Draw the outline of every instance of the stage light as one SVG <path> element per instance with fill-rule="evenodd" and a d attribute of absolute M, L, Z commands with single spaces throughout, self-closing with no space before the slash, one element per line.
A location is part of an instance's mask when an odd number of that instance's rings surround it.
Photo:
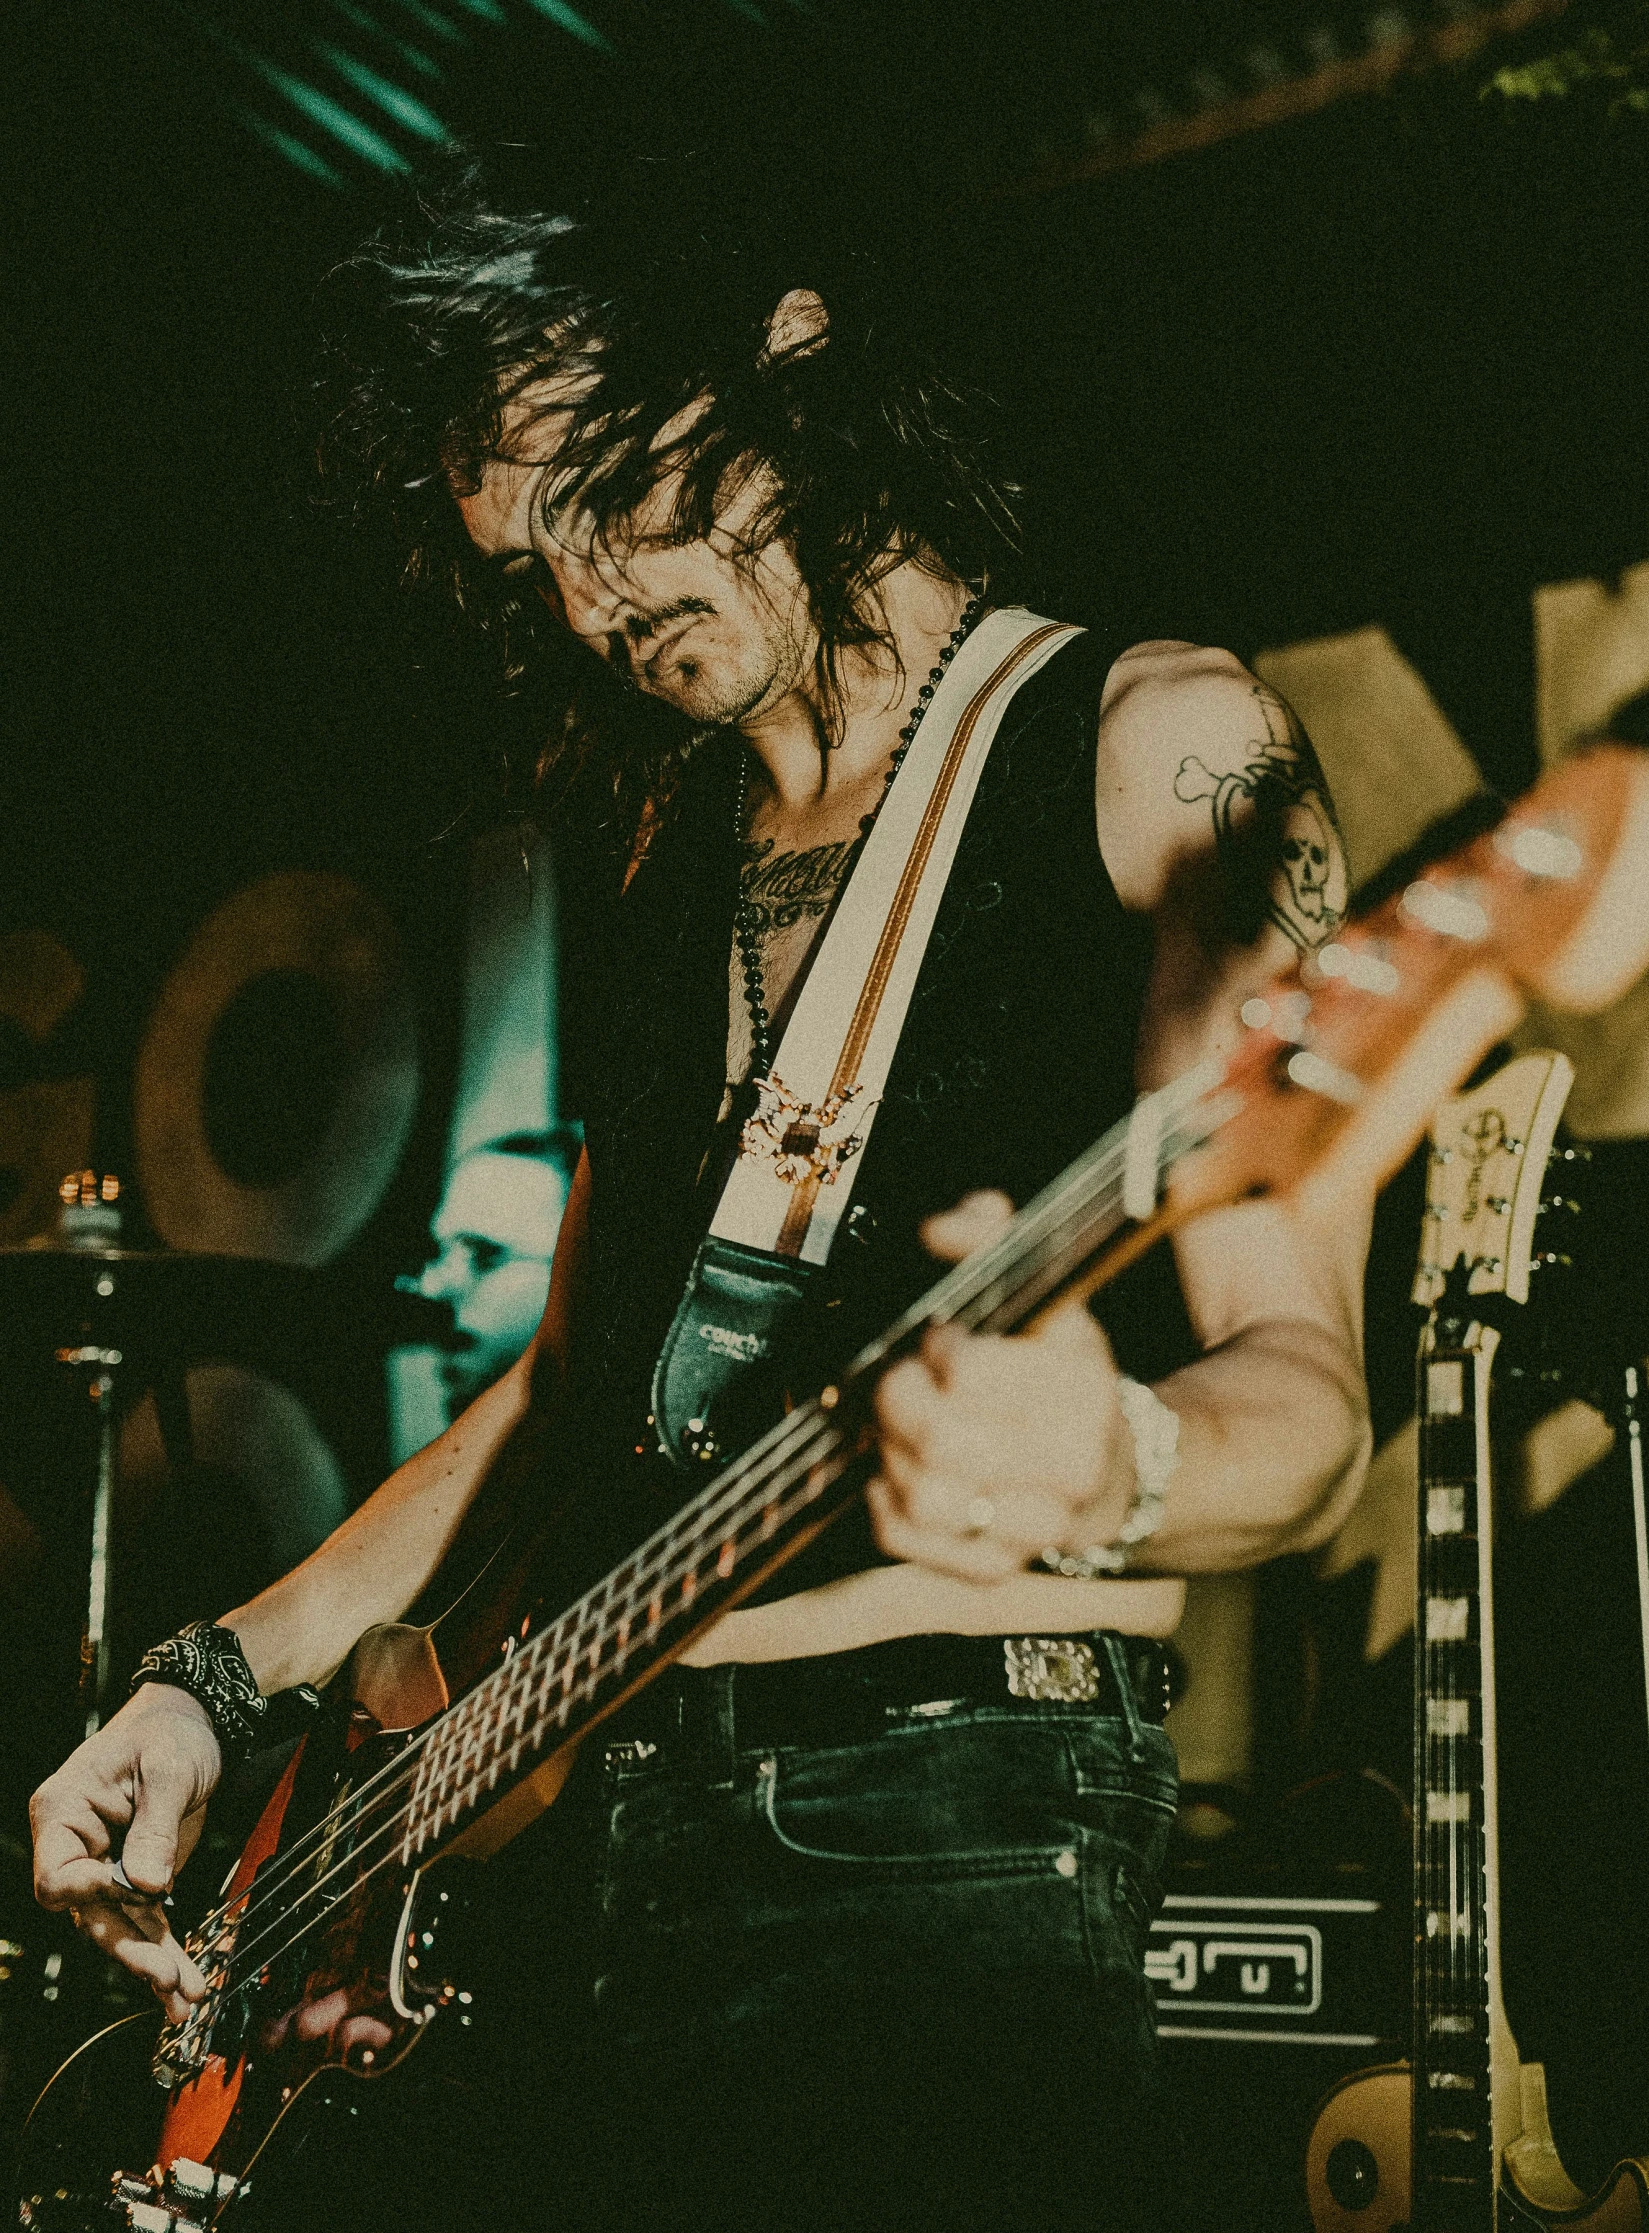
<path fill-rule="evenodd" d="M 449 19 L 425 4 L 425 0 L 397 0 L 397 4 L 427 30 L 450 43 L 462 45 L 467 43 L 463 31 Z"/>
<path fill-rule="evenodd" d="M 345 183 L 340 174 L 304 142 L 251 110 L 242 110 L 241 119 L 255 136 L 299 170 L 329 187 L 341 189 Z"/>
<path fill-rule="evenodd" d="M 405 174 L 410 167 L 393 145 L 337 101 L 306 82 L 274 64 L 257 57 L 255 65 L 260 75 L 305 115 L 377 169 L 390 174 Z"/>
<path fill-rule="evenodd" d="M 564 0 L 529 0 L 529 4 L 540 14 L 597 51 L 612 55 L 616 50 L 607 38 Z"/>
<path fill-rule="evenodd" d="M 351 0 L 331 0 L 332 8 L 354 29 L 391 47 L 397 56 L 422 77 L 439 81 L 442 73 L 435 61 L 421 49 L 406 42 Z"/>
<path fill-rule="evenodd" d="M 434 113 L 404 90 L 381 76 L 349 53 L 326 42 L 317 42 L 316 50 L 339 74 L 404 128 L 420 138 L 441 145 L 450 137 L 446 128 Z"/>

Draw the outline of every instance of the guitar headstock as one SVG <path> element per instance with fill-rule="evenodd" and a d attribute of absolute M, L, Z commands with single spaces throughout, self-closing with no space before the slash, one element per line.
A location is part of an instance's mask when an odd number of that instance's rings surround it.
<path fill-rule="evenodd" d="M 1311 1214 L 1382 1184 L 1403 1162 L 1442 1096 L 1519 1020 L 1527 990 L 1565 1009 L 1594 1010 L 1625 991 L 1649 963 L 1649 760 L 1622 747 L 1599 746 L 1566 761 L 1514 807 L 1495 828 L 1431 867 L 1241 1007 L 1244 1037 L 1225 1066 L 1207 1145 L 1176 1166 L 1168 1207 L 1177 1220 L 1254 1193 L 1296 1193 Z"/>
<path fill-rule="evenodd" d="M 1516 1057 L 1478 1086 L 1441 1102 L 1433 1119 L 1420 1259 L 1412 1299 L 1427 1308 L 1439 1301 L 1451 1270 L 1464 1262 L 1471 1295 L 1502 1294 L 1518 1304 L 1527 1301 L 1544 1177 L 1558 1122 L 1574 1079 L 1574 1068 L 1560 1052 L 1535 1051 Z"/>

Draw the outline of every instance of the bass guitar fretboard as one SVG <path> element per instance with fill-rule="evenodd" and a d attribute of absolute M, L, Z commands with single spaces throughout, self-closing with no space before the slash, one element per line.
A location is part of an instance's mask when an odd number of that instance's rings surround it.
<path fill-rule="evenodd" d="M 422 1737 L 401 1846 L 408 1863 L 428 1857 L 525 1775 L 599 1719 L 702 1626 L 751 1588 L 844 1508 L 863 1480 L 870 1397 L 883 1371 L 937 1323 L 1013 1332 L 1058 1294 L 1130 1220 L 1148 1217 L 1172 1165 L 1215 1130 L 1222 1113 L 1208 1074 L 1198 1071 L 1143 1099 L 1137 1109 L 1020 1213 L 999 1241 L 957 1267 L 846 1367 L 835 1383 L 793 1411 L 601 1581 L 459 1701 Z"/>

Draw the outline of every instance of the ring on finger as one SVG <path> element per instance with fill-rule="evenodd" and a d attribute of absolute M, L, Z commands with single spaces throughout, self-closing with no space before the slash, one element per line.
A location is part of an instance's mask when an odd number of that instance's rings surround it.
<path fill-rule="evenodd" d="M 963 1533 L 967 1538 L 981 1538 L 990 1534 L 995 1525 L 997 1517 L 997 1508 L 993 1499 L 985 1495 L 978 1495 L 972 1499 L 968 1507 Z"/>

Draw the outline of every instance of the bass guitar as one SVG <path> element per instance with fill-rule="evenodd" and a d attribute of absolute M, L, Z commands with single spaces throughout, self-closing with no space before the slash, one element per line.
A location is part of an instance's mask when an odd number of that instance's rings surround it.
<path fill-rule="evenodd" d="M 1303 1214 L 1324 1214 L 1347 1173 L 1376 1180 L 1404 1158 L 1434 1106 L 1520 1012 L 1519 984 L 1571 1005 L 1601 1005 L 1649 962 L 1649 768 L 1624 748 L 1601 747 L 1552 775 L 1499 825 L 1247 1004 L 1234 1053 L 1153 1093 L 1016 1217 L 997 1241 L 945 1275 L 909 1311 L 693 1494 L 671 1519 L 574 1599 L 532 1562 L 477 1622 L 492 1668 L 450 1701 L 443 1666 L 450 1630 L 377 1629 L 362 1639 L 323 1724 L 295 1753 L 215 1907 L 188 1940 L 209 1990 L 184 2021 L 149 2035 L 120 2025 L 80 2049 L 40 2099 L 24 2139 L 19 2220 L 42 2233 L 85 2233 L 117 2223 L 137 2233 L 198 2233 L 232 2224 L 249 2189 L 279 2181 L 286 2146 L 341 2073 L 381 2082 L 437 2024 L 463 2024 L 469 1991 L 443 1965 L 443 1893 L 460 1861 L 493 1854 L 554 1801 L 582 1739 L 698 1635 L 846 1508 L 871 1471 L 871 1403 L 879 1375 L 937 1323 L 1012 1332 L 1068 1294 L 1091 1292 L 1176 1226 L 1208 1208 L 1263 1191 L 1295 1189 Z M 134 2107 L 118 2076 L 138 2053 L 162 2090 Z"/>
<path fill-rule="evenodd" d="M 1431 1309 L 1418 1346 L 1418 1575 L 1415 1624 L 1413 2041 L 1409 2062 L 1367 2070 L 1342 2082 L 1320 2108 L 1307 2150 L 1307 2184 L 1315 2233 L 1479 2233 L 1558 2225 L 1621 2233 L 1649 2220 L 1649 2159 L 1625 2160 L 1590 2198 L 1568 2178 L 1551 2137 L 1543 2066 L 1521 2061 L 1501 2002 L 1490 1424 L 1491 1376 L 1505 1305 L 1527 1302 L 1532 1274 L 1557 1256 L 1535 1248 L 1547 1161 L 1574 1070 L 1560 1053 L 1528 1053 L 1441 1108 L 1434 1121 L 1416 1300 Z"/>

